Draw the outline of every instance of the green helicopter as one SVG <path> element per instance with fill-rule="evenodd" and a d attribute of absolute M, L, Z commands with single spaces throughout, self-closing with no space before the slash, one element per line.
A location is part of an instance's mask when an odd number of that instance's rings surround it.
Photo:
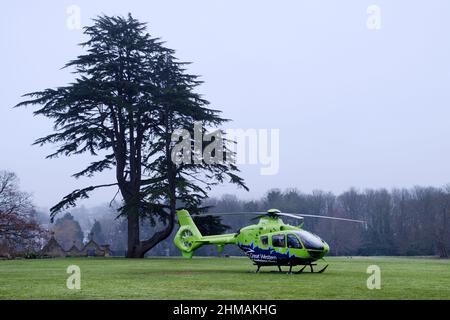
<path fill-rule="evenodd" d="M 257 267 L 256 273 L 263 266 L 277 266 L 279 271 L 282 272 L 281 266 L 288 266 L 290 274 L 294 266 L 300 265 L 303 267 L 295 273 L 301 273 L 308 265 L 313 273 L 318 260 L 325 261 L 324 256 L 329 252 L 330 248 L 328 244 L 318 236 L 303 229 L 303 221 L 303 217 L 312 217 L 360 223 L 365 225 L 365 221 L 317 215 L 303 215 L 288 213 L 283 213 L 276 209 L 270 209 L 266 213 L 256 212 L 228 213 L 232 214 L 247 214 L 256 215 L 256 219 L 259 218 L 259 223 L 241 228 L 237 233 L 218 235 L 202 236 L 187 210 L 178 210 L 177 214 L 180 227 L 175 236 L 174 243 L 181 251 L 183 257 L 192 258 L 194 251 L 204 245 L 217 245 L 221 252 L 225 244 L 237 245 L 253 262 Z M 302 220 L 298 227 L 283 223 L 282 216 Z M 326 270 L 328 264 L 316 272 L 321 273 Z M 204 216 L 225 214 L 208 214 Z"/>

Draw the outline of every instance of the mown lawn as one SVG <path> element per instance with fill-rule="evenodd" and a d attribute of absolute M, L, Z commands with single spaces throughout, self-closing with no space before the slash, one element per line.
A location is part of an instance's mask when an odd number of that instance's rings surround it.
<path fill-rule="evenodd" d="M 189 260 L 178 258 L 153 258 L 138 260 L 131 260 L 120 258 L 89 258 L 0 261 L 0 299 L 450 299 L 450 260 L 415 258 L 357 257 L 351 258 L 337 257 L 328 259 L 330 266 L 323 274 L 314 274 L 306 273 L 295 275 L 274 273 L 275 268 L 262 268 L 259 274 L 254 273 L 255 268 L 247 258 L 196 258 Z M 69 276 L 66 272 L 69 265 L 78 265 L 81 270 L 81 290 L 69 290 L 66 286 L 66 281 Z M 368 290 L 366 283 L 369 276 L 366 272 L 369 265 L 378 265 L 381 270 L 381 290 Z"/>

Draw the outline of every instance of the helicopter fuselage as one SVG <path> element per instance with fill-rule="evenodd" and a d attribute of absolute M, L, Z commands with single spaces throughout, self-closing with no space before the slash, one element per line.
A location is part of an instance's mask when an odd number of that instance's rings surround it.
<path fill-rule="evenodd" d="M 286 224 L 279 218 L 269 218 L 263 217 L 257 225 L 252 225 L 241 229 L 236 235 L 236 240 L 235 244 L 257 265 L 276 265 L 280 266 L 287 265 L 292 266 L 309 264 L 324 257 L 329 252 L 329 245 L 317 236 L 299 227 L 293 226 Z"/>

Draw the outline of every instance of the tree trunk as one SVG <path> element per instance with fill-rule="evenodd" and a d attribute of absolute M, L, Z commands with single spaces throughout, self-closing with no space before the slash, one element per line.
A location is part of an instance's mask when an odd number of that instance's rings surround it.
<path fill-rule="evenodd" d="M 126 258 L 141 258 L 140 247 L 140 241 L 139 237 L 140 233 L 139 222 L 139 217 L 137 209 L 133 209 L 127 216 L 128 228 L 128 248 Z"/>
<path fill-rule="evenodd" d="M 168 238 L 171 234 L 174 228 L 175 212 L 175 208 L 171 210 L 170 215 L 168 221 L 168 223 L 164 229 L 155 233 L 150 239 L 143 241 L 140 242 L 138 257 L 143 258 L 145 254 L 159 243 L 164 240 Z"/>
<path fill-rule="evenodd" d="M 176 211 L 175 208 L 175 204 L 174 204 L 169 215 L 168 222 L 166 226 L 163 230 L 157 232 L 149 239 L 144 241 L 140 241 L 140 231 L 139 216 L 137 210 L 130 210 L 127 216 L 128 232 L 128 248 L 126 256 L 128 258 L 144 258 L 145 254 L 155 246 L 162 241 L 168 238 L 171 234 L 174 228 L 174 223 Z"/>
<path fill-rule="evenodd" d="M 447 258 L 449 257 L 448 252 L 446 246 L 446 244 L 440 237 L 437 242 L 437 247 L 439 254 L 440 258 Z"/>
<path fill-rule="evenodd" d="M 149 239 L 144 241 L 140 241 L 139 232 L 139 215 L 136 209 L 128 214 L 128 247 L 127 258 L 144 258 L 145 254 L 159 243 L 169 237 L 173 231 L 176 212 L 176 168 L 171 159 L 171 150 L 170 146 L 172 129 L 171 131 L 167 133 L 165 144 L 165 150 L 167 162 L 167 172 L 169 188 L 170 191 L 168 196 L 169 204 L 169 212 L 168 223 L 163 230 L 157 232 Z M 135 163 L 132 162 L 131 170 L 133 173 L 133 169 L 138 171 L 131 178 L 131 183 L 136 190 L 135 194 L 139 194 L 141 171 L 140 172 L 141 162 Z M 134 145 L 130 144 L 130 152 L 133 153 Z M 167 128 L 169 126 L 168 117 L 165 118 Z M 140 155 L 134 158 L 136 159 L 140 159 Z M 131 197 L 131 201 L 135 197 Z M 137 152 L 140 153 L 140 148 Z"/>

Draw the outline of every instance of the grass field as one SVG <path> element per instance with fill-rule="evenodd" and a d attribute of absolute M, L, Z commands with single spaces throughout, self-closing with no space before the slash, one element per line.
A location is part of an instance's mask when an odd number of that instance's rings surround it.
<path fill-rule="evenodd" d="M 130 260 L 118 258 L 90 258 L 0 261 L 0 299 L 450 299 L 450 260 L 411 258 L 363 257 L 345 258 L 328 258 L 331 266 L 322 274 L 305 273 L 296 275 L 273 273 L 274 268 L 262 268 L 262 273 L 254 274 L 255 268 L 247 258 L 196 258 L 189 260 L 178 258 L 153 258 L 138 260 Z M 67 275 L 66 270 L 69 265 L 78 265 L 81 269 L 81 290 L 69 290 L 66 286 Z M 369 276 L 366 272 L 368 265 L 378 265 L 381 270 L 381 289 L 369 290 L 365 284 Z"/>

